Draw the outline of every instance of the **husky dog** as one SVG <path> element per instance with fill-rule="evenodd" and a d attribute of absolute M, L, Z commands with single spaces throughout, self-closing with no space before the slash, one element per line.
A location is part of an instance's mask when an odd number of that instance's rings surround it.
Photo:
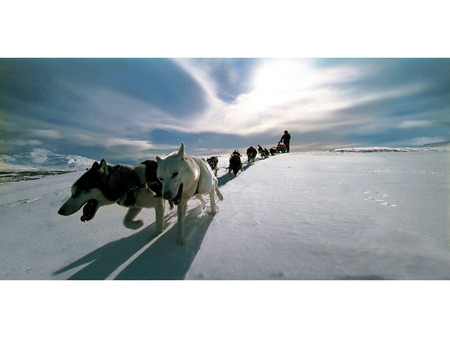
<path fill-rule="evenodd" d="M 256 157 L 257 155 L 257 151 L 254 147 L 250 146 L 247 150 L 248 163 L 249 165 L 255 162 Z"/>
<path fill-rule="evenodd" d="M 202 194 L 209 193 L 210 196 L 211 210 L 210 214 L 216 214 L 216 209 L 215 192 L 220 200 L 224 199 L 218 188 L 218 182 L 211 169 L 205 160 L 185 154 L 185 148 L 182 142 L 178 153 L 172 153 L 164 159 L 157 156 L 156 159 L 158 164 L 157 173 L 159 179 L 162 183 L 162 194 L 163 198 L 169 201 L 170 206 L 177 205 L 178 222 L 177 225 L 177 242 L 180 246 L 185 244 L 184 224 L 188 200 L 194 196 L 204 202 Z"/>
<path fill-rule="evenodd" d="M 214 173 L 217 178 L 217 172 L 219 168 L 218 167 L 218 156 L 213 156 L 209 158 L 207 158 L 207 161 L 211 168 L 214 172 Z"/>
<path fill-rule="evenodd" d="M 241 157 L 240 153 L 236 150 L 230 155 L 229 164 L 229 177 L 231 177 L 231 173 L 233 172 L 235 176 L 236 176 L 239 170 L 243 172 Z"/>
<path fill-rule="evenodd" d="M 263 149 L 258 143 L 258 151 L 263 159 L 269 157 L 269 151 L 265 148 Z"/>
<path fill-rule="evenodd" d="M 92 167 L 75 182 L 71 189 L 71 196 L 68 201 L 63 204 L 57 213 L 66 216 L 76 213 L 84 204 L 83 213 L 80 219 L 83 222 L 93 219 L 97 211 L 100 207 L 116 203 L 129 209 L 123 221 L 125 227 L 132 229 L 139 229 L 143 224 L 143 220 L 133 220 L 143 208 L 155 208 L 157 232 L 161 234 L 163 227 L 164 205 L 164 200 L 161 193 L 162 185 L 157 178 L 156 172 L 157 168 L 157 162 L 148 160 L 143 162 L 136 167 L 125 165 L 110 166 L 102 159 L 100 164 L 96 161 Z"/>

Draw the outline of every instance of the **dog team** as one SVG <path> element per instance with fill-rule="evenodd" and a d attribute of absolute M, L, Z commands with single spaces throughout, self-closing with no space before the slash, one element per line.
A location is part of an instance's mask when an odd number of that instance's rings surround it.
<path fill-rule="evenodd" d="M 185 220 L 188 200 L 194 196 L 205 204 L 202 194 L 210 194 L 210 214 L 213 215 L 217 212 L 215 196 L 222 201 L 223 197 L 218 187 L 217 173 L 218 169 L 218 156 L 211 157 L 206 160 L 198 157 L 190 156 L 185 153 L 185 145 L 181 143 L 180 149 L 164 158 L 157 156 L 156 161 L 148 160 L 141 163 L 136 167 L 121 164 L 114 166 L 109 165 L 102 159 L 100 163 L 96 163 L 71 186 L 71 197 L 58 209 L 58 214 L 65 216 L 72 215 L 82 208 L 81 222 L 92 220 L 100 207 L 116 203 L 129 209 L 123 221 L 124 226 L 131 229 L 137 229 L 143 226 L 143 220 L 134 220 L 143 208 L 155 208 L 156 228 L 158 234 L 163 232 L 165 201 L 167 200 L 170 207 L 177 206 L 177 244 L 185 245 Z M 236 150 L 230 155 L 229 166 L 229 175 L 243 171 L 241 158 L 241 154 Z M 254 163 L 257 155 L 257 150 L 251 147 L 247 149 L 248 165 Z M 262 158 L 269 157 L 269 151 L 258 145 L 258 151 Z"/>

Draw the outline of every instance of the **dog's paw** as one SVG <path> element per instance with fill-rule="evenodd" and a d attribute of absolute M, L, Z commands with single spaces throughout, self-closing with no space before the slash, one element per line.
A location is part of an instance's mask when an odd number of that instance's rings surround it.
<path fill-rule="evenodd" d="M 139 221 L 132 221 L 124 222 L 124 226 L 127 228 L 134 230 L 138 229 L 144 225 L 144 222 L 141 220 L 137 220 Z"/>

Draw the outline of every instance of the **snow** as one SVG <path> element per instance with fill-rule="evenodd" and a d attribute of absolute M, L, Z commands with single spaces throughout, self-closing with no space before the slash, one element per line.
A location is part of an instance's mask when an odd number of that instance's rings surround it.
<path fill-rule="evenodd" d="M 184 248 L 175 245 L 176 210 L 166 206 L 165 221 L 168 228 L 156 238 L 154 209 L 143 210 L 141 216 L 149 226 L 136 231 L 124 228 L 121 222 L 127 210 L 117 205 L 103 207 L 91 222 L 82 223 L 79 219 L 81 212 L 66 218 L 57 214 L 57 210 L 70 195 L 70 187 L 84 172 L 74 172 L 35 180 L 10 183 L 0 186 L 0 222 L 3 226 L 0 241 L 0 278 L 6 280 L 99 279 L 142 279 L 275 280 L 279 279 L 308 280 L 387 279 L 392 280 L 421 279 L 450 279 L 448 204 L 448 151 L 423 151 L 419 152 L 336 153 L 332 152 L 293 153 L 277 155 L 248 166 L 244 157 L 244 172 L 230 178 L 227 173 L 228 156 L 220 156 L 219 182 L 224 201 L 218 203 L 219 212 L 214 216 L 209 215 L 209 200 L 205 209 L 199 200 L 190 199 L 187 220 L 187 244 Z"/>
<path fill-rule="evenodd" d="M 123 228 L 122 221 L 127 209 L 116 205 L 101 208 L 93 221 L 80 223 L 81 212 L 66 218 L 57 214 L 60 205 L 70 196 L 70 186 L 84 173 L 80 171 L 35 180 L 7 183 L 0 186 L 0 269 L 2 308 L 5 330 L 13 337 L 46 332 L 46 336 L 81 336 L 88 327 L 90 333 L 111 336 L 149 332 L 183 334 L 187 328 L 199 336 L 251 336 L 264 334 L 293 337 L 304 332 L 313 337 L 334 335 L 345 332 L 347 336 L 379 337 L 388 331 L 394 336 L 435 334 L 440 337 L 445 331 L 446 313 L 439 305 L 448 303 L 448 284 L 393 283 L 329 284 L 317 280 L 382 279 L 399 280 L 450 279 L 450 265 L 448 210 L 449 172 L 447 151 L 424 151 L 420 152 L 318 152 L 281 154 L 248 166 L 244 158 L 244 172 L 230 178 L 226 171 L 229 156 L 220 156 L 219 182 L 224 201 L 218 202 L 219 213 L 212 217 L 198 200 L 189 200 L 187 222 L 187 243 L 185 247 L 175 245 L 176 210 L 166 209 L 165 220 L 167 229 L 156 237 L 154 210 L 144 210 L 140 215 L 149 226 L 135 231 Z M 178 283 L 171 282 L 62 284 L 58 283 L 10 284 L 7 280 L 62 280 L 66 279 L 105 280 L 175 279 L 206 280 L 272 280 L 258 283 Z M 300 285 L 274 280 L 304 280 Z"/>
<path fill-rule="evenodd" d="M 226 199 L 220 206 L 220 214 L 216 216 L 187 275 L 187 279 L 450 279 L 449 233 L 447 208 L 448 182 L 447 152 L 340 154 L 322 153 L 293 153 L 276 156 L 250 167 L 241 176 L 221 188 Z"/>

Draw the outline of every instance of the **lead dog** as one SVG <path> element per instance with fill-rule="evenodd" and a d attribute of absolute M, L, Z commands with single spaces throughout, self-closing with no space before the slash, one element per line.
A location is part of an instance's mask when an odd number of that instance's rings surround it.
<path fill-rule="evenodd" d="M 133 221 L 143 208 L 155 208 L 156 222 L 157 231 L 161 234 L 163 227 L 164 205 L 164 200 L 161 194 L 162 184 L 157 178 L 156 172 L 157 164 L 155 161 L 144 161 L 136 167 L 122 165 L 110 166 L 102 159 L 100 164 L 96 161 L 89 171 L 82 175 L 73 185 L 71 189 L 71 196 L 61 207 L 58 212 L 61 215 L 67 216 L 76 213 L 84 204 L 83 213 L 80 219 L 82 222 L 92 220 L 100 207 L 116 203 L 129 209 L 123 221 L 124 226 L 131 229 L 139 229 L 143 224 L 142 220 Z"/>
<path fill-rule="evenodd" d="M 185 245 L 185 236 L 184 225 L 188 200 L 194 196 L 204 202 L 202 194 L 208 193 L 210 196 L 211 210 L 210 214 L 216 214 L 216 209 L 215 192 L 220 200 L 224 199 L 218 188 L 218 182 L 211 169 L 205 160 L 185 154 L 185 148 L 182 142 L 178 153 L 172 153 L 164 159 L 157 156 L 156 160 L 158 164 L 157 173 L 159 179 L 162 183 L 162 194 L 163 198 L 169 201 L 170 206 L 177 205 L 177 213 L 178 217 L 177 230 L 177 244 L 181 245 Z"/>

